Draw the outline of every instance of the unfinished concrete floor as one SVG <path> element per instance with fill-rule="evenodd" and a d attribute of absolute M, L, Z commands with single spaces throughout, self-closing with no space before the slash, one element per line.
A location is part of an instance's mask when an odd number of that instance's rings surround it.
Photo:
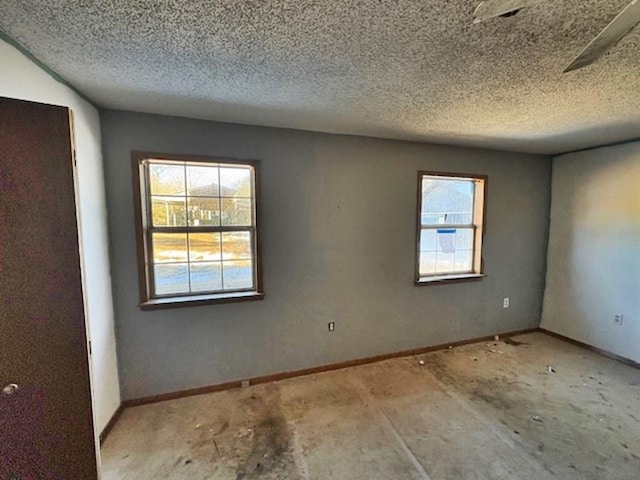
<path fill-rule="evenodd" d="M 402 358 L 322 374 L 127 409 L 102 447 L 103 479 L 337 479 L 344 480 L 385 479 L 480 480 L 549 479 L 638 480 L 640 476 L 640 371 L 541 333 L 515 337 L 516 342 L 481 343 L 413 357 Z"/>

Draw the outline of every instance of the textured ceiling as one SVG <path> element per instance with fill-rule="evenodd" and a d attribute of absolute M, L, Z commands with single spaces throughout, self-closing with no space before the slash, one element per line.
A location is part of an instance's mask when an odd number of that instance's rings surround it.
<path fill-rule="evenodd" d="M 512 17 L 472 25 L 475 0 L 235 0 L 205 1 L 173 0 L 0 0 L 0 28 L 100 106 L 112 108 L 242 123 L 544 153 L 555 153 L 640 137 L 640 27 L 636 27 L 620 44 L 595 65 L 565 75 L 561 72 L 580 51 L 630 0 L 544 0 Z"/>

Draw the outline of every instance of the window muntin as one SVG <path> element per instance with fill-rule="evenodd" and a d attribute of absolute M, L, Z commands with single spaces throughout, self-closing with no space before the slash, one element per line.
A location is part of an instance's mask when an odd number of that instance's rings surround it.
<path fill-rule="evenodd" d="M 197 161 L 149 157 L 138 159 L 144 259 L 145 293 L 143 300 L 166 299 L 185 297 L 222 297 L 259 291 L 257 256 L 256 173 L 255 162 Z"/>
<path fill-rule="evenodd" d="M 481 251 L 482 245 L 484 197 L 486 177 L 478 176 L 464 176 L 452 174 L 439 174 L 419 172 L 419 200 L 416 279 L 420 282 L 479 275 L 481 274 Z"/>

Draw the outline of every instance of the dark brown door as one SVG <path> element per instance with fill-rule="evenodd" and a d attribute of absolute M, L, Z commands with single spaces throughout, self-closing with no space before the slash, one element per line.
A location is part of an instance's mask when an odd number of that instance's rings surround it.
<path fill-rule="evenodd" d="M 0 97 L 0 479 L 32 480 L 39 479 L 72 480 L 92 480 L 97 478 L 89 373 L 75 205 L 70 124 L 70 114 L 67 108 L 8 99 Z"/>

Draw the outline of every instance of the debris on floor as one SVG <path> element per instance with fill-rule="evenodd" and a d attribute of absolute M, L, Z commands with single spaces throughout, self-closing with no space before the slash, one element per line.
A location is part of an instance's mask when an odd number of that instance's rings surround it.
<path fill-rule="evenodd" d="M 419 359 L 419 365 L 423 366 L 425 365 L 425 361 L 421 359 L 420 361 Z"/>
<path fill-rule="evenodd" d="M 525 342 L 517 341 L 510 337 L 506 337 L 503 341 L 504 341 L 504 343 L 512 346 L 516 346 L 529 345 L 529 343 Z"/>
<path fill-rule="evenodd" d="M 556 371 L 552 366 L 548 365 L 547 364 L 547 369 L 548 373 L 556 373 Z"/>
<path fill-rule="evenodd" d="M 249 428 L 245 430 L 240 430 L 237 434 L 237 438 L 253 437 L 254 431 L 252 428 Z"/>
<path fill-rule="evenodd" d="M 539 333 L 515 337 L 530 343 L 525 347 L 505 346 L 507 337 L 459 347 L 454 351 L 434 352 L 310 376 L 253 386 L 250 391 L 237 389 L 129 409 L 118 422 L 102 447 L 103 480 L 174 480 L 204 478 L 215 480 L 313 480 L 393 478 L 397 479 L 428 478 L 412 470 L 416 464 L 402 443 L 410 438 L 414 457 L 435 472 L 432 479 L 606 480 L 640 480 L 640 377 L 635 369 Z M 558 372 L 549 374 L 549 366 Z"/>

